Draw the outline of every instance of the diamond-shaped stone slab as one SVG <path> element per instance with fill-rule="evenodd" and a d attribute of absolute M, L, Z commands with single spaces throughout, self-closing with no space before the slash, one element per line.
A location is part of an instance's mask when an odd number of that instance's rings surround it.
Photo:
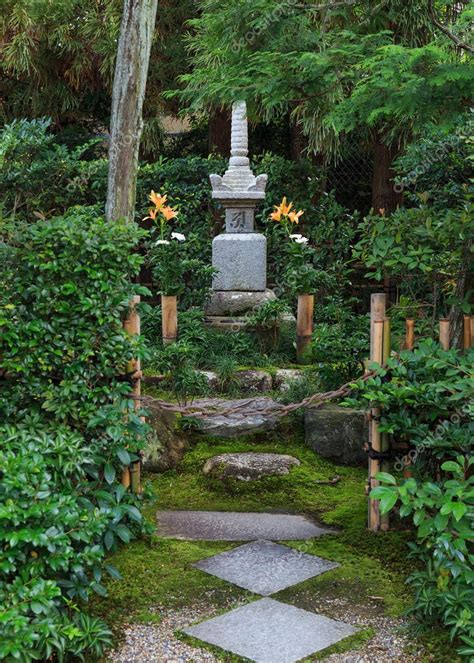
<path fill-rule="evenodd" d="M 250 541 L 262 539 L 275 540 L 294 540 L 318 537 L 332 532 L 327 529 L 317 526 L 304 516 L 281 514 L 196 511 L 158 511 L 157 515 L 158 533 L 165 537 L 186 540 L 195 540 Z"/>
<path fill-rule="evenodd" d="M 268 598 L 264 598 L 197 625 L 186 628 L 184 632 L 189 635 L 233 653 L 247 658 L 258 663 L 292 663 L 326 648 L 344 638 L 356 633 L 357 629 L 343 622 L 333 620 Z"/>
<path fill-rule="evenodd" d="M 193 566 L 203 571 L 263 596 L 268 596 L 288 587 L 323 573 L 340 565 L 339 564 L 268 541 L 257 541 L 239 547 L 231 551 L 225 552 L 197 562 Z"/>

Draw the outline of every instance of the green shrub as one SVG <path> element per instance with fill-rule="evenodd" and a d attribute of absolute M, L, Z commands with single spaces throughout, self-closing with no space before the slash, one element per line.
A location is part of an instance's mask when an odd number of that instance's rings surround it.
<path fill-rule="evenodd" d="M 454 454 L 467 453 L 472 447 L 472 423 L 473 419 L 472 386 L 474 351 L 463 354 L 454 349 L 445 352 L 435 341 L 428 339 L 419 344 L 414 351 L 402 351 L 398 357 L 389 358 L 384 369 L 379 368 L 376 376 L 357 386 L 358 392 L 353 404 L 369 403 L 382 409 L 380 431 L 389 433 L 397 443 L 405 444 L 412 448 L 411 459 L 415 461 L 414 469 L 421 472 L 435 472 L 438 463 Z M 403 463 L 399 457 L 397 469 L 402 469 Z"/>
<path fill-rule="evenodd" d="M 130 279 L 139 269 L 141 258 L 133 251 L 143 234 L 135 225 L 123 221 L 107 222 L 87 209 L 73 208 L 68 215 L 25 225 L 16 222 L 2 225 L 0 240 L 0 358 L 0 421 L 14 422 L 14 427 L 1 427 L 0 536 L 2 551 L 0 555 L 0 659 L 25 661 L 80 656 L 87 651 L 99 656 L 109 641 L 108 627 L 80 612 L 77 604 L 86 600 L 91 591 L 104 592 L 101 580 L 105 554 L 143 529 L 143 522 L 135 498 L 120 485 L 121 470 L 136 458 L 143 441 L 143 425 L 130 397 L 130 384 L 125 376 L 129 359 L 145 355 L 140 339 L 131 339 L 122 328 L 132 295 L 141 290 Z"/>
<path fill-rule="evenodd" d="M 315 317 L 316 317 L 312 339 L 311 350 L 311 362 L 317 365 L 321 384 L 324 391 L 336 388 L 349 381 L 358 377 L 364 370 L 364 361 L 369 355 L 370 328 L 368 315 L 355 315 L 349 306 L 353 301 L 345 305 L 340 297 L 334 296 L 326 299 L 321 306 L 316 306 Z"/>
<path fill-rule="evenodd" d="M 412 553 L 425 567 L 412 573 L 408 579 L 415 592 L 413 612 L 420 622 L 432 625 L 443 624 L 450 629 L 452 638 L 460 638 L 459 653 L 471 660 L 474 653 L 474 574 L 472 570 L 473 557 L 469 548 L 472 537 L 472 520 L 474 516 L 474 478 L 472 474 L 473 406 L 472 395 L 474 351 L 462 354 L 455 350 L 444 351 L 433 340 L 424 340 L 413 352 L 405 351 L 387 361 L 386 367 L 376 369 L 376 375 L 365 382 L 356 383 L 356 399 L 346 399 L 348 404 L 370 403 L 381 408 L 380 430 L 390 434 L 394 442 L 407 444 L 411 449 L 404 458 L 397 458 L 393 469 L 400 471 L 409 461 L 414 475 L 403 482 L 384 472 L 377 475 L 383 484 L 372 491 L 371 496 L 381 500 L 381 512 L 387 512 L 400 502 L 400 517 L 411 517 L 417 530 L 416 542 L 411 545 Z"/>
<path fill-rule="evenodd" d="M 78 656 L 96 642 L 94 653 L 99 656 L 110 643 L 110 631 L 95 619 L 95 635 L 88 630 L 92 624 L 89 617 L 78 610 L 75 602 L 87 600 L 90 590 L 105 594 L 105 588 L 101 583 L 106 548 L 117 548 L 117 541 L 130 539 L 133 533 L 125 523 L 129 515 L 140 521 L 140 513 L 123 499 L 125 490 L 117 484 L 112 492 L 92 491 L 88 474 L 95 469 L 94 452 L 79 435 L 67 429 L 52 431 L 36 431 L 15 427 L 1 427 L 0 432 L 1 443 L 0 456 L 1 475 L 0 488 L 0 539 L 2 552 L 0 558 L 0 659 L 5 660 L 45 660 L 53 654 L 60 660 L 68 653 Z M 118 572 L 108 566 L 109 571 L 118 578 Z"/>
<path fill-rule="evenodd" d="M 381 498 L 381 513 L 387 513 L 396 503 L 400 502 L 400 516 L 411 517 L 417 528 L 416 542 L 410 544 L 411 556 L 423 563 L 424 568 L 411 574 L 407 582 L 413 587 L 415 595 L 414 605 L 411 611 L 419 621 L 434 627 L 441 623 L 449 628 L 452 639 L 459 638 L 458 653 L 471 661 L 474 654 L 474 574 L 473 567 L 474 557 L 470 550 L 472 539 L 472 523 L 474 516 L 474 477 L 472 473 L 474 459 L 462 455 L 442 464 L 443 479 L 437 483 L 430 481 L 417 481 L 411 478 L 398 484 L 394 476 L 381 473 L 377 475 L 384 485 L 371 490 L 371 497 Z"/>

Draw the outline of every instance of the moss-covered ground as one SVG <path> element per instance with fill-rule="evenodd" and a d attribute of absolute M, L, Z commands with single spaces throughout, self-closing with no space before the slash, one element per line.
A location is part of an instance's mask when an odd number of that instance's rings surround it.
<path fill-rule="evenodd" d="M 284 542 L 300 550 L 339 562 L 339 567 L 318 577 L 285 590 L 274 597 L 308 610 L 323 605 L 325 597 L 349 599 L 355 610 L 380 615 L 401 616 L 409 604 L 411 598 L 404 579 L 412 569 L 412 561 L 408 559 L 406 543 L 411 534 L 402 530 L 375 534 L 366 530 L 367 503 L 364 491 L 366 479 L 366 470 L 337 466 L 319 457 L 305 445 L 301 435 L 295 434 L 292 438 L 276 437 L 270 441 L 209 439 L 198 437 L 178 468 L 159 475 L 145 477 L 153 497 L 144 504 L 144 512 L 149 522 L 153 524 L 157 509 L 190 509 L 236 511 L 273 511 L 304 514 L 335 529 L 335 534 L 307 542 Z M 120 571 L 125 581 L 108 581 L 109 597 L 94 600 L 92 611 L 104 617 L 119 634 L 122 623 L 159 621 L 159 607 L 176 608 L 205 600 L 218 609 L 226 610 L 234 600 L 255 598 L 239 588 L 192 568 L 192 562 L 235 547 L 236 543 L 165 540 L 158 533 L 147 540 L 136 541 L 111 557 L 111 561 Z M 257 482 L 212 479 L 202 474 L 202 466 L 210 456 L 231 451 L 264 451 L 290 454 L 301 460 L 301 465 L 293 469 L 289 475 L 262 479 Z M 336 646 L 336 651 L 359 645 L 372 635 L 368 629 Z M 436 656 L 425 660 L 454 661 L 454 657 Z M 337 476 L 341 479 L 334 485 L 319 484 Z M 226 656 L 225 661 L 240 660 Z"/>

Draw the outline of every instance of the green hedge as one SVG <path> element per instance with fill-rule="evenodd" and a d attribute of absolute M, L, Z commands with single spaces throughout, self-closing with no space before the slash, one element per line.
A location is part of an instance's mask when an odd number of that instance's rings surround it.
<path fill-rule="evenodd" d="M 89 652 L 98 657 L 111 638 L 106 625 L 87 616 L 80 607 L 92 591 L 105 593 L 101 582 L 106 552 L 129 540 L 144 528 L 134 497 L 124 491 L 120 483 L 121 469 L 136 457 L 141 445 L 143 426 L 129 397 L 130 384 L 121 378 L 126 372 L 127 360 L 144 354 L 140 340 L 131 340 L 123 330 L 123 318 L 127 315 L 130 298 L 138 291 L 131 279 L 139 270 L 141 259 L 133 250 L 143 234 L 136 225 L 119 221 L 112 224 L 84 209 L 73 209 L 66 215 L 26 225 L 17 222 L 2 226 L 0 237 L 0 354 L 3 377 L 0 381 L 0 421 L 9 423 L 0 427 L 0 659 L 10 661 L 47 660 L 51 655 L 59 660 Z"/>

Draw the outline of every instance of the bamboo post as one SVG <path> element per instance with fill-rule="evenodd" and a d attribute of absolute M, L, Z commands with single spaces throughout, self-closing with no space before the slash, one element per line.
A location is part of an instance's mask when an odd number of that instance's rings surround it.
<path fill-rule="evenodd" d="M 439 340 L 440 344 L 444 350 L 450 350 L 450 324 L 448 319 L 441 319 L 439 322 Z"/>
<path fill-rule="evenodd" d="M 386 317 L 383 322 L 383 348 L 382 363 L 386 365 L 391 353 L 391 322 L 390 318 Z M 381 452 L 389 452 L 390 444 L 389 434 L 384 432 L 381 436 Z M 380 516 L 380 529 L 383 531 L 388 531 L 390 526 L 389 515 L 385 514 Z M 389 463 L 387 459 L 381 461 L 381 472 L 389 472 Z"/>
<path fill-rule="evenodd" d="M 133 493 L 137 494 L 141 494 L 142 490 L 141 483 L 141 462 L 136 460 L 129 468 L 125 468 L 122 474 L 122 483 L 126 488 L 131 487 Z M 139 359 L 131 359 L 127 365 L 127 373 L 132 376 L 133 386 L 134 408 L 137 412 L 140 408 L 141 384 L 141 367 Z M 134 296 L 130 303 L 130 310 L 129 315 L 124 322 L 124 330 L 131 336 L 140 335 L 140 317 L 136 307 L 140 302 L 140 296 Z"/>
<path fill-rule="evenodd" d="M 470 324 L 471 342 L 471 347 L 474 347 L 474 315 L 471 315 L 470 318 Z"/>
<path fill-rule="evenodd" d="M 177 337 L 177 331 L 178 327 L 177 320 L 177 296 L 170 296 L 162 295 L 161 299 L 162 311 L 162 337 L 164 345 L 168 345 L 176 341 Z"/>
<path fill-rule="evenodd" d="M 383 364 L 383 353 L 384 320 L 374 320 L 373 327 L 373 341 L 371 351 L 371 360 Z M 372 408 L 370 425 L 371 435 L 371 443 L 370 448 L 374 453 L 382 453 L 382 436 L 379 429 L 380 408 Z M 381 527 L 381 521 L 379 505 L 379 500 L 369 499 L 369 528 L 373 531 L 378 531 Z M 369 486 L 370 490 L 378 486 L 379 482 L 375 478 L 376 474 L 381 470 L 381 461 L 377 458 L 373 458 L 369 456 Z"/>
<path fill-rule="evenodd" d="M 371 350 L 370 359 L 372 361 L 377 361 L 373 356 L 374 330 L 374 321 L 383 321 L 386 316 L 386 297 L 385 293 L 375 293 L 371 295 L 371 314 L 370 321 L 371 319 L 370 336 L 370 346 Z"/>
<path fill-rule="evenodd" d="M 409 350 L 413 350 L 414 346 L 415 336 L 414 332 L 415 320 L 413 319 L 406 319 L 405 324 L 406 331 L 405 340 L 405 347 Z"/>
<path fill-rule="evenodd" d="M 464 315 L 463 320 L 463 346 L 464 350 L 468 350 L 472 347 L 471 324 L 471 316 Z"/>
<path fill-rule="evenodd" d="M 374 344 L 374 332 L 376 322 L 382 322 L 382 332 L 383 322 L 385 318 L 386 306 L 386 297 L 385 293 L 375 293 L 371 295 L 370 318 L 370 361 L 378 361 L 382 364 L 382 346 L 380 346 L 380 352 L 378 357 L 377 353 L 377 349 Z M 372 478 L 379 469 L 375 469 L 375 464 L 369 456 L 368 471 L 368 477 L 367 494 L 374 487 Z M 370 423 L 369 426 L 369 438 L 368 445 L 370 450 L 373 444 L 373 437 L 374 431 L 373 422 L 374 410 L 369 410 Z M 376 517 L 376 509 L 371 507 L 373 501 L 369 499 L 369 512 L 368 516 L 369 526 L 372 530 L 372 520 L 378 522 L 378 517 Z M 377 504 L 377 515 L 378 513 L 378 502 Z M 377 438 L 377 429 L 375 435 Z"/>
<path fill-rule="evenodd" d="M 308 363 L 308 351 L 311 344 L 313 328 L 314 300 L 314 295 L 310 294 L 298 294 L 297 319 L 297 363 L 302 364 Z"/>

